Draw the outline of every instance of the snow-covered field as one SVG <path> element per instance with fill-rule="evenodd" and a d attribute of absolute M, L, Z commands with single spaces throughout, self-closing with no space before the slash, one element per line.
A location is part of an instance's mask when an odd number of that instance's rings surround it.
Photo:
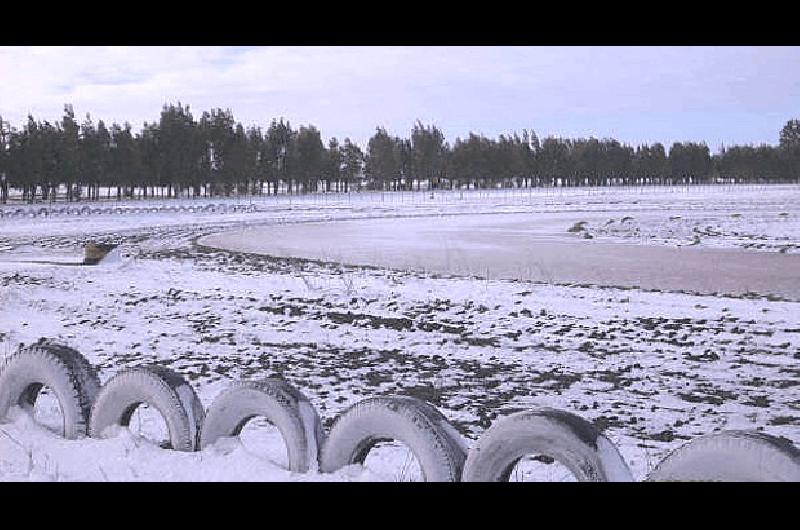
<path fill-rule="evenodd" d="M 198 238 L 257 225 L 264 237 L 285 238 L 288 223 L 383 217 L 395 218 L 465 214 L 524 213 L 550 219 L 577 218 L 561 228 L 565 237 L 583 242 L 581 231 L 568 231 L 578 220 L 595 239 L 673 246 L 694 243 L 691 227 L 711 226 L 694 246 L 737 249 L 740 253 L 769 252 L 792 254 L 800 243 L 800 187 L 767 187 L 740 189 L 566 190 L 415 194 L 375 194 L 253 200 L 253 208 L 235 212 L 152 212 L 1 218 L 0 223 L 0 355 L 42 337 L 54 337 L 78 349 L 99 368 L 102 382 L 123 368 L 157 360 L 187 376 L 206 407 L 231 380 L 281 374 L 310 398 L 328 427 L 338 413 L 365 396 L 411 394 L 436 404 L 470 443 L 498 416 L 538 405 L 570 410 L 606 429 L 639 480 L 668 452 L 694 437 L 724 429 L 755 429 L 800 442 L 800 299 L 790 296 L 692 294 L 621 287 L 561 285 L 510 279 L 483 279 L 239 253 L 197 245 Z M 0 478 L 9 480 L 403 480 L 414 476 L 406 449 L 389 448 L 366 463 L 331 474 L 292 474 L 281 465 L 279 439 L 273 435 L 249 445 L 235 439 L 194 454 L 172 452 L 125 432 L 110 440 L 64 440 L 25 416 L 0 426 Z M 80 252 L 80 244 L 89 240 L 120 243 L 119 252 L 98 267 L 67 267 L 22 263 L 23 255 Z M 542 463 L 543 478 L 566 479 Z M 632 223 L 635 218 L 638 231 L 603 228 Z"/>

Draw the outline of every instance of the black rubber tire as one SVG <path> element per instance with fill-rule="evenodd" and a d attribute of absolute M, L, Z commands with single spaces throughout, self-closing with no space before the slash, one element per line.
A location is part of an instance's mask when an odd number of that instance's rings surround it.
<path fill-rule="evenodd" d="M 158 410 L 164 419 L 169 432 L 171 448 L 180 451 L 190 452 L 196 450 L 203 422 L 204 414 L 203 406 L 192 387 L 181 375 L 167 368 L 157 365 L 149 365 L 123 371 L 112 377 L 102 388 L 96 399 L 91 411 L 90 432 L 92 437 L 102 438 L 107 428 L 118 425 L 128 426 L 133 413 L 139 405 L 146 403 Z"/>
<path fill-rule="evenodd" d="M 263 417 L 278 428 L 285 442 L 290 471 L 302 473 L 319 470 L 318 457 L 324 441 L 324 433 L 319 416 L 310 401 L 298 390 L 282 379 L 270 378 L 259 381 L 245 381 L 235 383 L 214 399 L 206 414 L 200 440 L 201 450 L 213 444 L 222 437 L 238 436 L 248 421 L 257 416 Z"/>
<path fill-rule="evenodd" d="M 518 412 L 497 420 L 481 436 L 475 445 L 471 447 L 465 464 L 463 478 L 464 482 L 507 482 L 515 465 L 523 456 L 541 454 L 549 456 L 568 468 L 579 481 L 634 481 L 631 472 L 616 448 L 596 427 L 581 418 L 568 412 L 549 408 Z"/>
<path fill-rule="evenodd" d="M 685 444 L 667 455 L 647 477 L 646 481 L 667 481 L 780 482 L 800 482 L 800 450 L 788 440 L 753 431 L 726 431 L 699 437 Z"/>
<path fill-rule="evenodd" d="M 73 439 L 87 435 L 92 405 L 100 389 L 100 382 L 95 369 L 78 351 L 66 346 L 46 340 L 41 340 L 35 344 L 21 349 L 7 358 L 0 369 L 0 421 L 5 421 L 12 406 L 19 406 L 27 410 L 32 410 L 42 386 L 47 386 L 52 390 L 59 402 L 64 420 L 64 438 Z"/>
<path fill-rule="evenodd" d="M 438 410 L 426 402 L 407 396 L 369 398 L 355 404 L 337 417 L 324 444 L 320 461 L 321 471 L 331 473 L 347 465 L 363 464 L 369 452 L 377 443 L 387 440 L 398 440 L 410 448 L 420 465 L 424 478 L 428 482 L 459 482 L 466 457 L 466 447 L 459 433 Z"/>

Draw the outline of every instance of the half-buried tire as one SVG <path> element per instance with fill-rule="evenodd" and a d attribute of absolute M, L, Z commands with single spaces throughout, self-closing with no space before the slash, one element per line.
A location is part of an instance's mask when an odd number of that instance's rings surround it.
<path fill-rule="evenodd" d="M 170 448 L 180 451 L 190 452 L 196 450 L 204 416 L 203 406 L 192 387 L 181 375 L 167 368 L 155 364 L 123 371 L 112 377 L 102 388 L 96 399 L 91 411 L 90 432 L 92 437 L 101 438 L 109 428 L 118 425 L 127 427 L 136 408 L 145 403 L 155 408 L 162 416 L 169 432 Z"/>
<path fill-rule="evenodd" d="M 91 407 L 100 389 L 100 383 L 95 369 L 79 352 L 66 346 L 43 339 L 33 345 L 21 349 L 7 358 L 0 369 L 0 421 L 5 421 L 11 408 L 15 406 L 31 411 L 43 386 L 50 388 L 59 402 L 63 419 L 63 436 L 71 440 L 88 434 Z"/>
<path fill-rule="evenodd" d="M 285 443 L 290 471 L 301 473 L 318 470 L 318 455 L 324 440 L 324 433 L 319 416 L 310 401 L 298 390 L 282 379 L 271 378 L 259 381 L 245 381 L 235 383 L 217 397 L 207 411 L 202 430 L 200 441 L 201 449 L 213 444 L 222 437 L 238 436 L 247 422 L 256 417 L 264 417 L 279 430 Z"/>
<path fill-rule="evenodd" d="M 665 457 L 649 475 L 646 481 L 669 481 L 780 482 L 800 482 L 800 450 L 788 440 L 753 431 L 727 431 L 699 437 L 685 444 Z"/>
<path fill-rule="evenodd" d="M 579 481 L 634 481 L 630 470 L 614 445 L 594 426 L 576 415 L 556 409 L 542 408 L 512 414 L 496 421 L 484 432 L 468 454 L 463 476 L 464 482 L 497 482 L 508 481 L 516 464 L 526 455 L 547 455 L 568 468 Z"/>
<path fill-rule="evenodd" d="M 460 435 L 441 413 L 431 405 L 414 397 L 398 396 L 370 398 L 357 403 L 339 415 L 332 426 L 321 455 L 321 472 L 333 472 L 347 465 L 363 464 L 370 450 L 380 442 L 390 440 L 400 441 L 409 447 L 419 463 L 425 482 L 459 482 L 466 455 L 466 448 Z"/>

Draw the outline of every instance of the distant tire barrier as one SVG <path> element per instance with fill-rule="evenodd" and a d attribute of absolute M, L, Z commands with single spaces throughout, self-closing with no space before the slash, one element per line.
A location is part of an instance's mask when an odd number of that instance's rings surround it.
<path fill-rule="evenodd" d="M 170 447 L 175 450 L 190 452 L 197 448 L 199 435 L 203 423 L 204 411 L 201 403 L 193 389 L 180 374 L 162 366 L 150 365 L 123 371 L 111 378 L 103 387 L 97 397 L 91 411 L 90 432 L 92 437 L 100 438 L 109 427 L 117 425 L 128 426 L 135 410 L 142 404 L 146 403 L 152 406 L 160 412 L 166 423 L 170 439 Z"/>
<path fill-rule="evenodd" d="M 324 433 L 320 419 L 312 404 L 302 393 L 282 379 L 266 379 L 261 381 L 249 381 L 236 383 L 217 397 L 207 411 L 202 430 L 200 441 L 201 450 L 213 444 L 222 437 L 238 436 L 247 422 L 258 416 L 263 417 L 279 429 L 286 447 L 290 471 L 302 473 L 318 469 L 318 456 L 324 440 Z"/>
<path fill-rule="evenodd" d="M 36 208 L 21 208 L 0 210 L 0 219 L 29 218 L 46 218 L 64 216 L 81 216 L 147 214 L 186 213 L 214 213 L 218 214 L 241 213 L 249 213 L 256 212 L 257 208 L 253 205 L 227 204 L 176 205 L 134 206 L 101 207 L 86 205 L 69 206 L 59 208 L 52 206 Z"/>
<path fill-rule="evenodd" d="M 63 418 L 63 436 L 68 439 L 74 439 L 87 434 L 92 405 L 100 389 L 100 383 L 94 368 L 80 353 L 71 348 L 46 341 L 40 341 L 13 354 L 5 360 L 0 370 L 0 422 L 5 420 L 11 407 L 20 406 L 24 409 L 31 411 L 43 386 L 50 388 L 59 402 Z"/>
<path fill-rule="evenodd" d="M 431 405 L 415 398 L 402 396 L 398 397 L 380 397 L 367 399 L 355 404 L 337 417 L 323 447 L 320 464 L 321 472 L 333 472 L 350 464 L 363 464 L 369 452 L 377 443 L 387 440 L 397 440 L 407 445 L 419 462 L 425 480 L 429 482 L 457 482 L 461 480 L 461 473 L 466 457 L 466 451 L 460 436 L 443 415 Z"/>
<path fill-rule="evenodd" d="M 727 431 L 696 438 L 677 449 L 664 458 L 645 480 L 650 481 L 713 481 L 736 482 L 743 481 L 800 482 L 800 450 L 787 440 L 757 432 L 747 431 Z"/>
<path fill-rule="evenodd" d="M 464 469 L 463 480 L 470 482 L 495 482 L 508 481 L 512 470 L 520 459 L 527 455 L 545 455 L 554 459 L 569 469 L 579 481 L 605 482 L 610 481 L 633 481 L 630 470 L 614 445 L 591 424 L 574 414 L 549 408 L 519 412 L 498 420 L 486 431 L 469 451 Z"/>

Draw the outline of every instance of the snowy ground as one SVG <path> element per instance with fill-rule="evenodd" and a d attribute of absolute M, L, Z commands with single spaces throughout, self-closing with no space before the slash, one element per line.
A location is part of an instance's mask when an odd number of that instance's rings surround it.
<path fill-rule="evenodd" d="M 698 218 L 735 219 L 760 241 L 797 241 L 800 189 L 792 186 L 739 191 L 735 189 L 543 192 L 419 194 L 404 201 L 383 196 L 262 200 L 252 211 L 233 213 L 153 213 L 0 219 L 0 356 L 43 336 L 57 338 L 78 349 L 99 367 L 102 382 L 122 368 L 156 360 L 188 376 L 206 407 L 231 379 L 281 374 L 310 397 L 328 427 L 338 412 L 366 396 L 408 393 L 432 402 L 472 441 L 498 416 L 540 404 L 570 410 L 603 427 L 640 480 L 670 450 L 701 434 L 732 428 L 758 429 L 800 443 L 800 300 L 767 296 L 712 296 L 622 288 L 552 285 L 512 280 L 485 280 L 236 253 L 196 245 L 196 238 L 254 224 L 273 223 L 274 238 L 281 238 L 285 223 L 314 220 L 463 213 L 576 212 L 592 216 L 654 218 L 696 211 Z M 0 427 L 0 479 L 14 480 L 404 480 L 414 476 L 406 451 L 387 449 L 370 462 L 332 474 L 292 474 L 281 467 L 279 441 L 262 440 L 257 450 L 234 440 L 196 454 L 179 454 L 125 433 L 111 440 L 63 441 L 44 427 L 22 417 Z M 19 263 L 21 253 L 79 252 L 79 243 L 90 240 L 121 242 L 119 256 L 98 267 L 63 267 Z M 698 245 L 737 247 L 743 252 L 781 251 L 775 246 L 746 249 L 739 239 L 707 235 Z M 600 237 L 630 240 L 625 234 L 601 233 L 588 221 L 585 228 Z M 783 233 L 761 219 L 784 217 Z M 561 480 L 567 477 L 542 464 L 547 478 Z M 665 245 L 658 237 L 634 242 Z M 656 229 L 657 221 L 640 224 Z"/>

